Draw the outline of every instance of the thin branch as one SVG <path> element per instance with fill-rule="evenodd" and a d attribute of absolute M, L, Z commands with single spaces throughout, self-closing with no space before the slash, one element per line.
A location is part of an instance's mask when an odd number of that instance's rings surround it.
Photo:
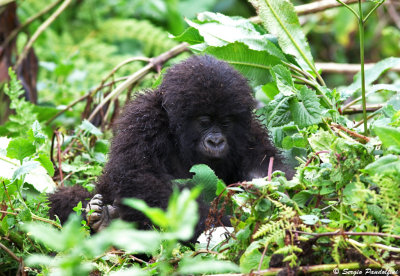
<path fill-rule="evenodd" d="M 94 90 L 95 89 L 91 89 L 88 93 L 79 98 L 72 102 L 64 108 L 61 110 L 46 122 L 45 124 L 48 125 L 55 119 L 62 114 L 78 103 L 86 99 L 91 96 Z M 108 83 L 104 84 L 100 87 L 100 89 L 113 85 L 118 82 L 128 79 L 128 77 L 120 77 Z M 94 88 L 97 89 L 98 87 Z"/>
<path fill-rule="evenodd" d="M 341 130 L 345 132 L 351 136 L 355 138 L 361 139 L 362 140 L 366 142 L 369 142 L 370 140 L 370 138 L 353 131 L 350 130 L 346 128 L 345 127 L 335 123 L 332 123 L 331 126 L 337 129 Z"/>
<path fill-rule="evenodd" d="M 365 23 L 374 11 L 382 5 L 385 1 L 386 0 L 382 0 L 382 1 L 374 6 L 371 10 L 365 17 L 363 20 L 363 23 Z"/>
<path fill-rule="evenodd" d="M 268 168 L 268 181 L 271 181 L 271 177 L 273 169 L 273 167 L 274 157 L 270 157 Z"/>
<path fill-rule="evenodd" d="M 295 8 L 298 15 L 301 15 L 313 13 L 324 11 L 332 8 L 339 7 L 343 4 L 337 2 L 336 0 L 324 0 L 320 1 L 316 1 L 312 3 L 296 6 Z M 343 1 L 346 4 L 351 4 L 356 2 L 359 0 L 347 0 Z"/>
<path fill-rule="evenodd" d="M 302 15 L 313 14 L 318 12 L 322 12 L 329 9 L 339 7 L 343 5 L 339 3 L 335 0 L 323 0 L 319 1 L 316 1 L 312 3 L 301 5 L 295 6 L 295 10 L 298 16 Z M 250 17 L 250 21 L 257 24 L 262 22 L 258 16 L 256 16 L 251 18 Z M 359 0 L 343 0 L 343 2 L 347 4 L 351 4 L 356 2 Z"/>
<path fill-rule="evenodd" d="M 343 109 L 342 113 L 345 114 L 354 114 L 363 112 L 363 107 L 361 106 L 354 106 Z M 374 105 L 370 105 L 366 107 L 366 111 L 369 112 L 374 112 L 378 110 L 384 106 L 383 104 L 376 104 Z"/>
<path fill-rule="evenodd" d="M 360 64 L 356 64 L 338 63 L 316 63 L 316 67 L 324 73 L 340 73 L 340 74 L 344 73 L 351 74 L 355 74 L 359 72 L 360 70 Z M 389 71 L 400 72 L 400 67 L 399 65 L 389 69 Z M 375 63 L 366 63 L 365 65 L 365 69 L 369 69 L 375 65 Z"/>
<path fill-rule="evenodd" d="M 310 273 L 323 272 L 327 272 L 331 273 L 334 269 L 345 270 L 343 269 L 351 270 L 355 270 L 369 268 L 383 268 L 383 266 L 379 264 L 374 263 L 370 264 L 364 264 L 360 262 L 353 262 L 355 263 L 335 264 L 322 264 L 324 265 L 302 266 L 298 267 L 297 271 L 306 274 Z M 269 269 L 258 271 L 253 271 L 250 275 L 277 275 L 286 268 L 269 268 Z M 245 276 L 250 274 L 234 273 L 228 274 L 214 274 L 209 276 Z M 394 269 L 400 268 L 400 262 L 394 262 Z"/>
<path fill-rule="evenodd" d="M 343 6 L 345 7 L 354 14 L 357 19 L 360 20 L 360 17 L 354 9 L 348 5 L 343 1 L 339 0 L 335 0 L 338 2 Z M 359 0 L 355 1 L 353 2 L 359 2 Z"/>
<path fill-rule="evenodd" d="M 57 141 L 57 151 L 58 165 L 60 178 L 61 184 L 62 182 L 63 183 L 63 179 L 62 164 L 61 148 L 60 133 L 60 132 L 56 130 L 55 133 Z M 64 186 L 63 184 L 62 183 L 62 188 Z"/>
<path fill-rule="evenodd" d="M 358 127 L 364 123 L 364 120 L 359 121 L 361 122 L 356 123 L 353 127 L 353 128 L 357 128 Z M 367 117 L 367 121 L 368 120 L 374 117 L 380 113 L 374 113 L 370 115 Z"/>
<path fill-rule="evenodd" d="M 152 58 L 150 62 L 144 67 L 130 76 L 128 79 L 121 84 L 104 98 L 100 103 L 94 110 L 89 117 L 88 120 L 91 121 L 94 117 L 102 108 L 107 102 L 119 96 L 120 93 L 137 81 L 144 77 L 151 70 L 161 64 L 162 64 L 171 58 L 187 50 L 188 43 L 182 43 L 168 51 L 158 56 L 159 57 Z"/>
<path fill-rule="evenodd" d="M 105 81 L 114 75 L 119 69 L 125 65 L 135 61 L 139 61 L 150 62 L 150 58 L 144 57 L 133 57 L 123 61 L 112 69 L 112 71 L 104 78 L 103 79 L 96 89 L 95 89 L 92 91 L 90 96 L 94 96 L 104 85 Z"/>
<path fill-rule="evenodd" d="M 16 37 L 19 32 L 25 28 L 34 21 L 50 11 L 51 10 L 62 1 L 60 0 L 56 0 L 56 1 L 52 3 L 44 9 L 38 13 L 29 18 L 22 24 L 15 29 L 9 34 L 4 42 L 3 41 L 2 47 L 4 48 Z"/>
<path fill-rule="evenodd" d="M 394 3 L 390 2 L 388 4 L 387 10 L 389 15 L 399 29 L 400 29 L 400 16 L 397 12 Z"/>
<path fill-rule="evenodd" d="M 71 2 L 73 0 L 65 0 L 53 14 L 41 25 L 39 27 L 32 36 L 25 47 L 23 51 L 19 57 L 15 65 L 14 64 L 14 69 L 18 69 L 18 68 L 27 55 L 33 44 L 40 35 L 63 11 Z"/>
<path fill-rule="evenodd" d="M 32 214 L 32 219 L 40 221 L 45 222 L 54 226 L 60 229 L 62 229 L 62 226 L 55 222 L 49 219 L 43 218 L 38 216 L 34 214 Z M 0 210 L 0 213 L 8 215 L 18 216 L 19 213 L 17 212 L 12 212 L 4 211 Z"/>
<path fill-rule="evenodd" d="M 302 231 L 292 230 L 293 233 L 304 234 L 313 236 L 317 238 L 329 236 L 341 236 L 339 235 L 346 236 L 371 236 L 388 237 L 398 239 L 400 239 L 400 235 L 394 235 L 385 233 L 367 232 L 341 232 L 339 231 L 335 232 L 315 233 L 311 233 Z"/>
<path fill-rule="evenodd" d="M 0 244 L 0 248 L 2 249 L 14 259 L 18 262 L 21 263 L 22 263 L 22 258 L 17 257 L 11 250 L 1 243 Z"/>

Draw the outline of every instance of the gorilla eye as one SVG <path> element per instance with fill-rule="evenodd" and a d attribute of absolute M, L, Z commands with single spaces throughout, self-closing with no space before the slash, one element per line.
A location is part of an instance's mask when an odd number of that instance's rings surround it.
<path fill-rule="evenodd" d="M 209 116 L 201 116 L 197 118 L 197 120 L 200 124 L 200 125 L 204 127 L 208 126 L 211 122 L 211 120 Z"/>
<path fill-rule="evenodd" d="M 225 128 L 229 127 L 230 125 L 231 127 L 232 119 L 230 117 L 223 119 L 221 122 L 221 126 Z"/>

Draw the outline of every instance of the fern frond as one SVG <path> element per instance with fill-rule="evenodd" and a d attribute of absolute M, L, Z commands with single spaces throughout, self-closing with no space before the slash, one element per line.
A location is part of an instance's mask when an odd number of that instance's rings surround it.
<path fill-rule="evenodd" d="M 142 51 L 144 55 L 149 57 L 158 55 L 172 48 L 178 44 L 177 42 L 170 38 L 168 33 L 162 29 L 145 20 L 129 19 L 108 19 L 100 25 L 101 33 L 106 40 L 114 42 L 119 41 L 123 42 L 129 39 L 137 40 L 142 46 Z"/>
<path fill-rule="evenodd" d="M 260 238 L 258 237 L 264 236 L 269 233 L 275 232 L 278 231 L 285 231 L 285 221 L 283 220 L 279 220 L 277 221 L 270 221 L 260 227 L 257 232 L 253 235 L 253 239 Z"/>

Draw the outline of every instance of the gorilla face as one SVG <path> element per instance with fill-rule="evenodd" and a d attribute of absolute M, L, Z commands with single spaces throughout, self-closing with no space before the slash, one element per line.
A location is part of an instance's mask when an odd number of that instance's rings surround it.
<path fill-rule="evenodd" d="M 219 121 L 213 119 L 212 117 L 206 115 L 198 117 L 194 120 L 195 127 L 194 127 L 197 131 L 199 138 L 196 147 L 198 154 L 206 158 L 213 159 L 221 159 L 226 157 L 229 151 L 229 143 L 226 135 L 231 125 L 231 121 L 230 118 L 223 118 Z"/>
<path fill-rule="evenodd" d="M 182 118 L 179 129 L 175 132 L 178 146 L 181 158 L 186 161 L 186 163 L 189 167 L 195 164 L 206 164 L 215 170 L 217 166 L 224 166 L 229 167 L 233 160 L 237 160 L 239 155 L 244 152 L 247 145 L 247 139 L 244 134 L 248 132 L 249 125 L 247 121 L 242 119 L 251 116 L 242 114 L 226 113 L 222 114 L 214 113 L 205 113 L 188 118 Z"/>

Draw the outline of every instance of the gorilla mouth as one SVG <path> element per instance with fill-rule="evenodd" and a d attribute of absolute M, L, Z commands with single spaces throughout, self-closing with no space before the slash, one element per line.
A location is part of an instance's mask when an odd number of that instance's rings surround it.
<path fill-rule="evenodd" d="M 209 146 L 211 145 L 205 143 L 201 143 L 200 148 L 200 153 L 205 157 L 211 159 L 221 159 L 226 157 L 228 153 L 229 149 L 229 147 L 227 143 L 222 144 L 224 145 L 213 146 Z"/>

